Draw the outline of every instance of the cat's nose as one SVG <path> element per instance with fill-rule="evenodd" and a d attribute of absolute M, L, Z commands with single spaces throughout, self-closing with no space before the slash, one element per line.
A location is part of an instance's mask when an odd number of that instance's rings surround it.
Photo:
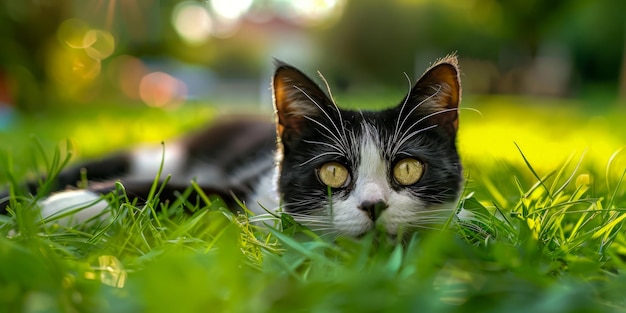
<path fill-rule="evenodd" d="M 388 206 L 386 202 L 382 200 L 378 200 L 380 201 L 366 201 L 362 202 L 360 206 L 358 206 L 359 209 L 364 211 L 368 214 L 369 218 L 373 221 L 376 221 L 377 219 Z"/>

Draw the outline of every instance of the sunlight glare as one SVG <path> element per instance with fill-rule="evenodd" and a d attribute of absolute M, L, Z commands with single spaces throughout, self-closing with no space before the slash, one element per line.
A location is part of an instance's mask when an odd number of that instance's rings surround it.
<path fill-rule="evenodd" d="M 312 24 L 316 24 L 333 17 L 338 17 L 342 12 L 345 0 L 300 0 L 291 2 L 292 8 L 295 14 L 294 19 L 300 23 L 305 22 Z"/>
<path fill-rule="evenodd" d="M 254 0 L 211 0 L 211 7 L 213 11 L 216 14 L 225 19 L 235 20 L 243 16 L 250 8 Z"/>

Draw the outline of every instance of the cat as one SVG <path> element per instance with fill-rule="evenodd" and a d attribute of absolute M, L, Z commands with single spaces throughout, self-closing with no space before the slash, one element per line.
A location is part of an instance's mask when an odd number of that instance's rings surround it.
<path fill-rule="evenodd" d="M 84 169 L 92 183 L 85 189 L 60 191 L 39 202 L 44 217 L 72 208 L 90 205 L 76 214 L 87 218 L 106 208 L 108 204 L 100 195 L 115 190 L 115 181 L 121 182 L 129 196 L 145 200 L 163 156 L 163 175 L 171 174 L 171 180 L 164 186 L 160 200 L 172 200 L 195 180 L 205 193 L 221 195 L 231 208 L 238 208 L 237 199 L 241 199 L 249 210 L 256 214 L 280 211 L 290 214 L 297 221 L 323 235 L 360 237 L 378 228 L 393 238 L 441 224 L 453 215 L 462 189 L 463 173 L 456 145 L 458 125 L 458 110 L 461 97 L 460 75 L 456 55 L 441 58 L 427 69 L 397 106 L 380 111 L 355 111 L 342 109 L 337 106 L 328 87 L 326 93 L 312 80 L 293 66 L 277 60 L 272 82 L 275 121 L 254 117 L 218 121 L 206 130 L 165 145 L 164 155 L 161 147 L 138 149 L 109 156 L 101 160 L 88 162 L 63 171 L 57 179 L 59 186 L 75 185 Z M 30 182 L 29 188 L 33 193 L 37 186 Z M 6 212 L 6 197 L 2 209 Z"/>

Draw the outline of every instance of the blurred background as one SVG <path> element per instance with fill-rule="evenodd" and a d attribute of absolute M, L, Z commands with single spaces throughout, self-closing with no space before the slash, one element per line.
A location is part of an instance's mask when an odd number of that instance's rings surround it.
<path fill-rule="evenodd" d="M 186 102 L 206 99 L 225 105 L 243 103 L 269 107 L 269 83 L 274 57 L 288 62 L 312 74 L 319 70 L 325 75 L 338 92 L 406 89 L 405 73 L 414 80 L 437 58 L 454 52 L 460 57 L 465 94 L 505 94 L 556 97 L 584 97 L 601 95 L 609 106 L 626 97 L 626 0 L 582 0 L 560 1 L 526 0 L 394 0 L 382 2 L 375 0 L 65 0 L 5 0 L 0 5 L 0 106 L 26 113 L 66 106 L 84 106 L 96 103 L 123 104 L 134 103 L 156 107 L 176 107 Z"/>
<path fill-rule="evenodd" d="M 499 160 L 523 165 L 516 143 L 536 167 L 553 168 L 568 158 L 569 153 L 589 150 L 587 160 L 603 169 L 611 155 L 625 145 L 626 131 L 621 117 L 626 113 L 626 0 L 388 0 L 48 0 L 2 0 L 0 8 L 0 162 L 18 173 L 27 172 L 24 160 L 32 158 L 33 146 L 23 147 L 34 135 L 47 152 L 69 138 L 67 150 L 81 157 L 90 157 L 139 142 L 157 142 L 204 125 L 222 111 L 271 112 L 270 81 L 274 58 L 288 62 L 312 76 L 319 70 L 327 78 L 341 107 L 375 108 L 396 105 L 408 89 L 407 76 L 414 82 L 432 62 L 448 54 L 457 53 L 461 64 L 464 101 L 459 142 L 466 168 L 484 169 Z"/>

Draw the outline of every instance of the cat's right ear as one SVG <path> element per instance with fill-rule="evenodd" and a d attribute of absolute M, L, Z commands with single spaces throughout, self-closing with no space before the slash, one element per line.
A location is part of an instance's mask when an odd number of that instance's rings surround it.
<path fill-rule="evenodd" d="M 441 59 L 425 72 L 412 89 L 408 96 L 408 102 L 413 104 L 420 108 L 416 112 L 421 114 L 430 116 L 428 122 L 440 127 L 450 135 L 455 135 L 458 128 L 458 109 L 461 98 L 461 87 L 459 75 L 458 61 L 456 55 L 450 55 Z"/>
<path fill-rule="evenodd" d="M 294 139 L 299 138 L 303 130 L 304 125 L 307 119 L 314 118 L 322 114 L 323 110 L 333 103 L 320 88 L 309 78 L 297 69 L 283 62 L 276 60 L 276 68 L 272 84 L 274 106 L 277 122 L 277 134 L 283 143 L 287 143 Z"/>

